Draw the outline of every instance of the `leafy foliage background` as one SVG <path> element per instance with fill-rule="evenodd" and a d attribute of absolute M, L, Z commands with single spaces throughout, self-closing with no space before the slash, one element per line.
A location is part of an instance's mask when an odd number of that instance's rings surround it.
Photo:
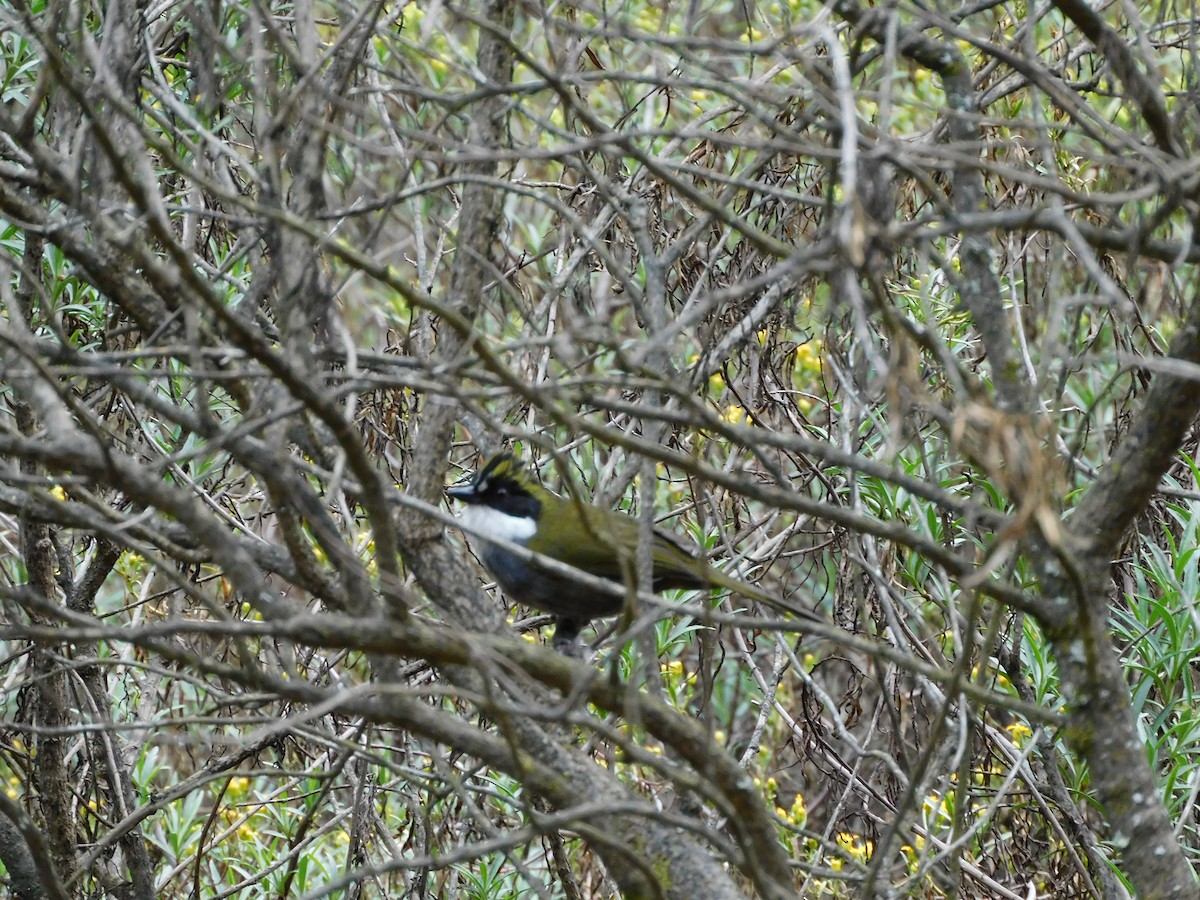
<path fill-rule="evenodd" d="M 1 859 L 14 897 L 509 896 L 1194 896 L 1198 788 L 1196 486 L 1196 17 L 1189 4 L 745 3 L 113 3 L 0 1 L 0 624 Z M 542 646 L 543 617 L 484 589 L 440 494 L 498 446 L 516 447 L 555 489 L 612 504 L 687 536 L 712 559 L 822 617 L 815 626 L 721 595 L 631 596 L 628 616 L 597 626 L 590 660 L 561 659 Z"/>

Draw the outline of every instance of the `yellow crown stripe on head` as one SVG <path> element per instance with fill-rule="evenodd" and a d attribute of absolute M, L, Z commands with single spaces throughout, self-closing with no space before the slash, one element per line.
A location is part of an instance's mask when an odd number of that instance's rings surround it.
<path fill-rule="evenodd" d="M 480 469 L 474 481 L 477 489 L 483 490 L 490 481 L 501 479 L 507 479 L 526 487 L 532 481 L 524 471 L 524 462 L 507 451 L 495 455 Z"/>

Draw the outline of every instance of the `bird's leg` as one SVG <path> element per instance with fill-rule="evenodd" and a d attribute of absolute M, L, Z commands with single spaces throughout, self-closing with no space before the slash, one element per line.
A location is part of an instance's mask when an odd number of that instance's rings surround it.
<path fill-rule="evenodd" d="M 582 648 L 578 641 L 578 637 L 585 621 L 569 617 L 558 616 L 556 620 L 556 629 L 552 639 L 552 646 L 555 651 L 567 656 L 582 658 Z"/>

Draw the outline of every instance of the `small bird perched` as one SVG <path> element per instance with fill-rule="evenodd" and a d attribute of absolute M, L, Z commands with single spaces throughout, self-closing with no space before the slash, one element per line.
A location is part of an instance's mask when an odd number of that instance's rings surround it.
<path fill-rule="evenodd" d="M 639 538 L 639 520 L 624 513 L 560 496 L 539 485 L 510 452 L 494 455 L 468 483 L 447 489 L 449 496 L 466 504 L 461 517 L 465 524 L 486 536 L 505 539 L 591 574 L 623 585 L 634 568 Z M 558 621 L 553 643 L 559 650 L 572 646 L 581 628 L 591 619 L 621 613 L 623 597 L 593 588 L 523 558 L 485 538 L 476 542 L 483 563 L 510 599 L 552 613 Z M 722 588 L 791 612 L 799 612 L 762 591 L 710 566 L 669 532 L 654 529 L 652 590 Z"/>

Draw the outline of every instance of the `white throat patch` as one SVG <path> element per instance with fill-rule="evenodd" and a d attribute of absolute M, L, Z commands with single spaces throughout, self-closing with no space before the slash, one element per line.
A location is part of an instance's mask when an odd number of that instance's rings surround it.
<path fill-rule="evenodd" d="M 533 537 L 537 530 L 536 522 L 532 518 L 513 516 L 490 507 L 482 505 L 468 505 L 463 510 L 459 517 L 467 525 L 488 536 L 507 540 L 524 545 Z"/>

